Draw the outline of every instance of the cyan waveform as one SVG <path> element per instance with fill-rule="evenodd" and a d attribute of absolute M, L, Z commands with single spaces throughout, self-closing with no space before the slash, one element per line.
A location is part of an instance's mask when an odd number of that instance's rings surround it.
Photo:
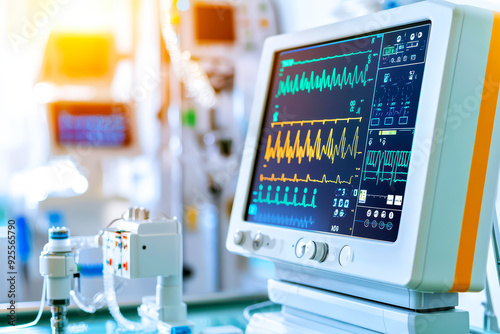
<path fill-rule="evenodd" d="M 262 173 L 259 178 L 261 182 L 266 181 L 275 182 L 279 181 L 284 182 L 302 182 L 309 183 L 307 182 L 324 183 L 347 184 L 351 184 L 353 178 L 358 177 L 357 175 L 351 177 L 347 180 L 342 180 L 339 174 L 334 180 L 327 179 L 326 173 L 321 179 L 317 179 L 311 178 L 309 174 L 306 175 L 306 178 L 302 179 L 297 177 L 295 173 L 293 178 L 286 177 L 284 173 L 279 177 L 275 177 L 274 172 L 270 177 L 266 177 Z"/>
<path fill-rule="evenodd" d="M 264 197 L 263 194 L 264 187 L 261 183 L 259 186 L 259 191 L 254 191 L 253 195 L 258 197 L 252 200 L 255 203 L 261 203 L 279 205 L 291 206 L 298 207 L 298 206 L 305 207 L 309 207 L 316 208 L 315 199 L 317 193 L 317 189 L 313 190 L 312 198 L 309 201 L 307 198 L 308 187 L 303 189 L 303 194 L 298 194 L 298 187 L 295 187 L 293 191 L 289 193 L 290 187 L 286 186 L 283 195 L 279 192 L 281 191 L 281 186 L 276 186 L 274 195 L 271 194 L 273 190 L 270 184 L 267 188 L 267 193 Z"/>
<path fill-rule="evenodd" d="M 294 227 L 306 228 L 315 223 L 312 217 L 300 217 L 284 215 L 277 214 L 271 213 L 258 213 L 255 217 L 256 222 L 257 221 L 282 225 Z"/>
<path fill-rule="evenodd" d="M 376 180 L 376 183 L 387 181 L 391 184 L 394 182 L 406 182 L 407 178 L 409 163 L 410 163 L 411 151 L 399 151 L 391 150 L 383 151 L 379 150 L 377 151 L 372 150 L 367 152 L 366 163 L 367 169 L 369 165 L 375 170 L 369 170 L 365 169 L 363 173 L 364 175 L 363 180 Z M 401 168 L 404 171 L 397 171 Z M 366 175 L 370 173 L 370 177 Z"/>
<path fill-rule="evenodd" d="M 324 155 L 333 163 L 338 155 L 342 160 L 349 154 L 354 160 L 359 153 L 362 153 L 357 151 L 359 138 L 359 127 L 357 127 L 355 133 L 349 143 L 346 136 L 346 128 L 344 128 L 337 145 L 335 142 L 333 129 L 331 129 L 326 143 L 323 143 L 321 136 L 321 128 L 318 131 L 313 144 L 311 140 L 311 130 L 308 130 L 303 146 L 301 143 L 301 133 L 299 129 L 296 134 L 293 145 L 290 138 L 291 134 L 288 130 L 284 143 L 281 142 L 281 129 L 278 133 L 274 146 L 272 144 L 272 135 L 269 135 L 264 159 L 268 161 L 275 158 L 278 164 L 282 159 L 286 158 L 288 163 L 293 159 L 298 159 L 298 164 L 301 164 L 303 158 L 307 158 L 309 162 L 313 159 L 321 160 Z"/>
<path fill-rule="evenodd" d="M 358 55 L 363 54 L 372 53 L 372 49 L 367 51 L 363 51 L 350 53 L 346 54 L 330 56 L 326 57 L 312 59 L 308 60 L 300 61 L 296 61 L 293 59 L 289 59 L 281 61 L 282 62 L 282 66 L 283 68 L 298 65 L 308 64 L 310 63 L 339 58 Z"/>
<path fill-rule="evenodd" d="M 311 71 L 309 76 L 306 76 L 306 72 L 303 72 L 301 77 L 297 73 L 294 79 L 292 79 L 288 74 L 285 80 L 280 80 L 278 90 L 275 96 L 277 98 L 291 93 L 293 95 L 298 92 L 305 92 L 309 93 L 314 90 L 324 91 L 322 89 L 327 89 L 331 90 L 336 87 L 342 90 L 344 86 L 349 86 L 354 89 L 354 85 L 362 84 L 364 86 L 369 82 L 373 80 L 373 78 L 366 79 L 369 67 L 368 63 L 363 71 L 359 69 L 357 64 L 352 72 L 348 71 L 347 67 L 344 67 L 342 73 L 337 73 L 337 68 L 333 68 L 332 73 L 328 75 L 325 68 L 321 74 L 316 75 L 314 71 Z"/>

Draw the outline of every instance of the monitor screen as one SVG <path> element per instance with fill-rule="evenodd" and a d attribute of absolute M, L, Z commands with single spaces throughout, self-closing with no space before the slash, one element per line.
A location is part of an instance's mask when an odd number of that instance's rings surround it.
<path fill-rule="evenodd" d="M 55 123 L 56 139 L 57 143 L 62 146 L 87 146 L 107 148 L 124 148 L 129 146 L 131 142 L 130 114 L 126 105 L 118 103 L 105 103 L 99 104 L 76 102 L 61 102 L 52 104 L 53 119 Z"/>
<path fill-rule="evenodd" d="M 234 10 L 231 6 L 217 5 L 202 5 L 198 4 L 195 9 L 196 40 L 200 43 L 209 42 L 235 42 L 234 21 Z"/>
<path fill-rule="evenodd" d="M 392 242 L 397 239 L 412 148 L 418 106 L 431 24 L 427 21 L 358 37 L 276 52 L 274 65 L 246 209 L 245 221 L 282 227 L 367 238 Z"/>

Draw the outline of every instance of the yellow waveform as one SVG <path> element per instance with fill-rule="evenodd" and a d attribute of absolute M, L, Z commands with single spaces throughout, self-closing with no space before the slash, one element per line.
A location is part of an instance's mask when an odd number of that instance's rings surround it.
<path fill-rule="evenodd" d="M 322 123 L 323 125 L 328 122 L 333 122 L 336 124 L 340 121 L 345 121 L 348 123 L 351 121 L 357 121 L 361 122 L 362 121 L 362 117 L 358 117 L 354 118 L 343 118 L 329 119 L 313 120 L 291 121 L 272 122 L 270 127 L 274 128 L 275 125 L 279 125 L 282 127 L 285 125 L 290 125 L 292 126 L 296 124 L 300 124 L 301 126 L 304 124 L 308 124 L 312 125 L 316 123 Z"/>
<path fill-rule="evenodd" d="M 353 178 L 359 176 L 351 176 L 348 181 L 340 179 L 342 178 L 338 174 L 335 180 L 331 180 L 327 179 L 326 174 L 323 175 L 322 179 L 312 179 L 308 173 L 305 179 L 298 178 L 296 173 L 293 178 L 287 178 L 284 173 L 279 177 L 275 177 L 274 173 L 269 177 L 267 177 L 262 174 L 260 176 L 260 182 L 266 181 L 275 182 L 279 181 L 284 182 L 302 182 L 309 183 L 307 182 L 324 183 L 347 184 L 351 184 Z"/>
<path fill-rule="evenodd" d="M 264 159 L 268 162 L 271 158 L 277 160 L 277 163 L 286 158 L 289 164 L 293 158 L 298 158 L 298 164 L 301 164 L 303 158 L 307 158 L 309 162 L 314 158 L 321 161 L 324 154 L 333 164 L 337 156 L 344 160 L 348 153 L 354 160 L 357 154 L 361 154 L 357 150 L 359 138 L 359 127 L 357 127 L 352 140 L 348 145 L 346 135 L 346 128 L 344 128 L 338 144 L 335 144 L 333 129 L 331 129 L 326 144 L 322 144 L 321 133 L 321 128 L 318 131 L 313 144 L 311 140 L 311 130 L 308 130 L 304 145 L 301 145 L 300 130 L 298 130 L 292 147 L 290 136 L 290 131 L 287 132 L 285 142 L 281 144 L 281 129 L 278 133 L 274 146 L 272 146 L 272 135 L 269 135 Z"/>

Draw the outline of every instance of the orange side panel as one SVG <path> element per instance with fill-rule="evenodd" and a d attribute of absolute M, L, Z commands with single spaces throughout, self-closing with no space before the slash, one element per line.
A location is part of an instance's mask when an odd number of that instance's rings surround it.
<path fill-rule="evenodd" d="M 460 241 L 458 252 L 454 282 L 450 292 L 466 292 L 470 287 L 481 208 L 485 183 L 490 148 L 499 91 L 500 77 L 500 13 L 494 13 L 493 29 L 491 39 L 485 78 L 485 85 L 494 85 L 489 89 L 483 89 L 482 97 L 476 134 L 469 178 L 467 195 L 465 204 Z"/>

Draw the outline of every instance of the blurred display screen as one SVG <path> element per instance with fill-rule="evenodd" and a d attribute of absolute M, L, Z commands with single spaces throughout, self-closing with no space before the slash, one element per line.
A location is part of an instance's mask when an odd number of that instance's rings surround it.
<path fill-rule="evenodd" d="M 114 74 L 117 60 L 114 35 L 109 32 L 99 32 L 86 33 L 78 32 L 51 32 L 45 51 L 42 71 L 44 80 L 64 83 L 68 80 L 96 78 L 111 79 Z"/>
<path fill-rule="evenodd" d="M 234 11 L 232 7 L 219 5 L 212 6 L 206 5 L 199 5 L 195 8 L 196 36 L 197 42 L 235 42 L 234 23 Z"/>
<path fill-rule="evenodd" d="M 68 102 L 56 103 L 52 105 L 52 110 L 54 114 L 56 137 L 56 141 L 62 146 L 77 146 L 110 147 L 128 147 L 131 143 L 130 115 L 127 106 L 123 104 L 110 103 L 96 104 Z"/>

